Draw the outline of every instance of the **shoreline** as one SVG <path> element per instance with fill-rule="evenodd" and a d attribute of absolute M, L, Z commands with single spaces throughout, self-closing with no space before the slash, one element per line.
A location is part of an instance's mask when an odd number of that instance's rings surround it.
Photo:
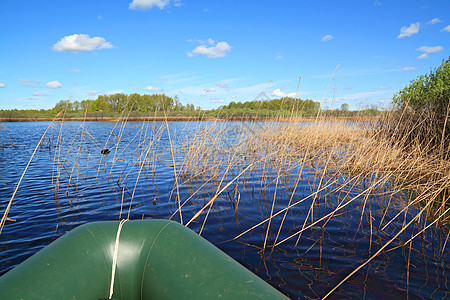
<path fill-rule="evenodd" d="M 67 117 L 49 118 L 45 117 L 41 118 L 31 117 L 0 117 L 0 123 L 21 122 L 35 122 L 62 121 L 95 122 L 111 122 L 124 121 L 124 120 L 132 122 L 141 121 L 167 121 L 171 122 L 204 121 L 315 121 L 317 117 L 269 117 L 247 116 L 226 117 L 221 118 L 206 116 L 155 116 L 137 117 L 135 116 L 126 118 L 126 117 L 91 117 Z M 327 116 L 320 116 L 317 121 L 372 121 L 379 120 L 379 116 L 375 117 L 361 116 L 343 117 Z"/>
<path fill-rule="evenodd" d="M 195 117 L 173 116 L 164 117 L 156 116 L 151 117 L 127 117 L 129 118 L 121 117 L 67 117 L 62 118 L 60 117 L 56 118 L 52 118 L 18 117 L 0 117 L 0 122 L 33 122 L 54 121 L 84 121 L 88 122 L 103 121 L 111 121 L 113 122 L 125 120 L 130 121 L 162 121 L 166 120 L 171 121 L 193 121 L 210 120 L 214 120 L 214 118 L 204 117 Z"/>

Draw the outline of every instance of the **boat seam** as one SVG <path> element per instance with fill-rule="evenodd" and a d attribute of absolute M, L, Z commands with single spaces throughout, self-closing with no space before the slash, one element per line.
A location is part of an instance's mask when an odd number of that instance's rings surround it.
<path fill-rule="evenodd" d="M 142 300 L 143 285 L 144 279 L 144 275 L 146 270 L 150 255 L 155 244 L 159 236 L 166 228 L 168 226 L 172 223 L 170 222 L 167 223 L 167 224 L 163 226 L 157 234 L 152 243 L 149 250 L 148 250 L 146 259 L 145 263 L 144 268 L 142 271 L 141 281 L 140 290 L 141 298 Z"/>

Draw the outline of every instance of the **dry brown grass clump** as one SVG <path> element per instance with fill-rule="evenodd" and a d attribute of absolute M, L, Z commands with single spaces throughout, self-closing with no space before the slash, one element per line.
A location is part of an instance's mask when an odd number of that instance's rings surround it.
<path fill-rule="evenodd" d="M 433 199 L 433 203 L 426 206 L 434 209 L 433 213 L 427 210 L 428 214 L 438 217 L 440 223 L 447 224 L 449 219 L 448 215 L 442 215 L 448 207 L 447 196 L 450 192 L 448 183 L 450 179 L 450 162 L 437 153 L 423 146 L 423 143 L 407 143 L 403 140 L 395 140 L 399 137 L 386 130 L 386 126 L 379 127 L 374 125 L 387 121 L 383 119 L 372 123 L 362 122 L 327 121 L 317 121 L 280 124 L 268 126 L 262 129 L 260 136 L 267 146 L 274 145 L 304 158 L 306 163 L 325 172 L 345 177 L 349 180 L 357 178 L 375 182 L 381 178 L 390 183 L 392 191 L 406 191 L 421 195 L 421 199 Z M 414 203 L 422 202 L 417 199 Z M 439 203 L 438 208 L 435 203 Z"/>
<path fill-rule="evenodd" d="M 370 219 L 373 213 L 366 202 L 370 195 L 379 195 L 388 200 L 380 224 L 380 232 L 384 231 L 395 220 L 410 211 L 417 211 L 413 217 L 394 233 L 392 238 L 383 244 L 379 250 L 352 272 L 326 295 L 326 297 L 336 290 L 340 285 L 384 251 L 404 232 L 411 226 L 418 226 L 417 232 L 401 245 L 410 247 L 414 238 L 423 237 L 423 232 L 433 227 L 439 226 L 448 232 L 448 226 L 450 222 L 450 204 L 448 197 L 450 190 L 450 162 L 445 158 L 449 155 L 440 148 L 438 152 L 430 148 L 437 143 L 430 142 L 430 146 L 424 145 L 423 139 L 427 132 L 426 128 L 418 129 L 422 124 L 410 124 L 416 133 L 419 129 L 423 133 L 416 139 L 412 139 L 410 134 L 404 139 L 392 133 L 393 114 L 369 124 L 365 122 L 321 121 L 290 123 L 273 125 L 261 130 L 260 136 L 268 148 L 277 147 L 284 152 L 284 156 L 296 157 L 315 171 L 317 194 L 313 193 L 315 200 L 320 191 L 323 198 L 328 194 L 340 194 L 343 199 L 332 212 L 318 219 L 311 218 L 308 226 L 306 220 L 301 230 L 280 241 L 275 240 L 273 246 L 277 246 L 289 239 L 297 237 L 297 242 L 302 232 L 316 224 L 327 223 L 330 218 L 339 215 L 342 208 L 354 201 L 362 201 L 361 221 L 366 214 Z M 398 195 L 408 195 L 407 197 L 401 196 L 399 200 L 405 202 L 403 210 L 388 218 L 388 213 L 395 204 L 393 199 L 398 198 Z M 440 256 L 444 253 L 449 237 L 448 233 L 445 241 L 440 243 Z M 249 229 L 251 230 L 271 220 L 266 220 Z M 361 192 L 357 195 L 350 193 L 356 189 Z M 311 204 L 310 213 L 314 210 L 314 200 Z M 293 207 L 290 202 L 285 212 Z M 277 216 L 280 212 L 275 212 L 270 218 Z M 347 194 L 342 195 L 342 190 L 348 190 Z M 324 195 L 323 191 L 325 187 L 329 187 Z M 444 139 L 445 130 L 441 138 Z"/>

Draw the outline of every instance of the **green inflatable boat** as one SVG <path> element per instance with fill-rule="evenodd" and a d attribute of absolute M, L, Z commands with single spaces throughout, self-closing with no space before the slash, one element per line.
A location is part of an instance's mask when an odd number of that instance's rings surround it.
<path fill-rule="evenodd" d="M 249 271 L 213 245 L 187 228 L 175 222 L 166 220 L 146 220 L 144 221 L 128 221 L 119 225 L 119 222 L 96 222 L 83 225 L 66 234 L 7 273 L 0 278 L 0 299 L 78 299 L 82 300 L 95 299 L 118 299 L 122 300 L 147 299 L 287 299 L 283 294 Z"/>

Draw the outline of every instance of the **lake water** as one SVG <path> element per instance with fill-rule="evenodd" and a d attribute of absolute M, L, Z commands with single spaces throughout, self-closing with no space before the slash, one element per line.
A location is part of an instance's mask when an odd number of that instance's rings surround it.
<path fill-rule="evenodd" d="M 417 209 L 409 209 L 396 216 L 406 205 L 401 192 L 391 197 L 376 192 L 358 196 L 365 182 L 338 189 L 339 183 L 331 181 L 329 188 L 312 197 L 318 186 L 325 186 L 333 178 L 327 174 L 320 181 L 313 166 L 296 164 L 301 158 L 290 157 L 288 166 L 281 166 L 273 153 L 262 154 L 265 145 L 255 142 L 250 146 L 242 142 L 257 128 L 268 125 L 263 123 L 163 122 L 129 122 L 125 124 L 110 122 L 65 122 L 52 125 L 32 161 L 12 204 L 7 221 L 0 236 L 0 275 L 6 272 L 68 231 L 87 222 L 125 218 L 129 215 L 129 219 L 169 218 L 185 224 L 192 220 L 188 227 L 195 231 L 292 299 L 312 299 L 322 297 L 385 244 L 414 217 Z M 330 299 L 400 299 L 444 299 L 449 297 L 450 270 L 448 246 L 441 251 L 448 236 L 446 230 L 434 225 L 413 241 L 411 247 L 401 245 L 419 231 L 414 222 L 388 245 L 384 251 L 344 283 L 331 295 Z M 0 123 L 0 210 L 2 215 L 37 144 L 51 122 Z M 236 239 L 238 235 L 293 203 L 297 205 L 266 222 Z M 334 211 L 338 207 L 336 213 L 319 222 L 314 222 Z M 223 188 L 210 207 L 206 204 Z M 260 154 L 253 154 L 255 145 L 260 147 Z M 103 148 L 110 149 L 110 154 L 100 154 Z M 275 248 L 270 246 L 292 236 Z M 420 228 L 429 221 L 420 218 Z M 388 219 L 392 221 L 383 231 Z M 192 219 L 203 208 L 202 214 Z M 306 225 L 306 230 L 296 235 Z M 179 205 L 185 203 L 179 213 Z M 265 241 L 268 246 L 262 251 Z"/>

